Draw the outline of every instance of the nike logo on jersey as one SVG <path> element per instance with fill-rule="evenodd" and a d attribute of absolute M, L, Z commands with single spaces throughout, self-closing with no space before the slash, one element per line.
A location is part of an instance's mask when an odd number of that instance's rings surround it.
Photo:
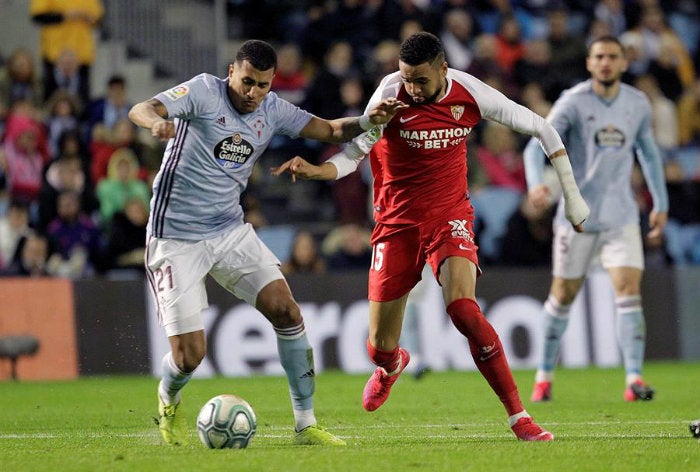
<path fill-rule="evenodd" d="M 418 117 L 418 115 L 413 115 L 413 116 L 405 118 L 404 117 L 400 117 L 399 120 L 402 124 L 406 123 Z"/>
<path fill-rule="evenodd" d="M 460 243 L 458 247 L 460 248 L 458 249 L 464 250 L 468 250 L 469 248 L 464 246 L 464 245 Z"/>

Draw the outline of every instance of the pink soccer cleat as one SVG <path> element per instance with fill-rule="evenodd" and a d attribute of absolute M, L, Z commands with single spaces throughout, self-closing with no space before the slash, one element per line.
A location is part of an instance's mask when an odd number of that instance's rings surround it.
<path fill-rule="evenodd" d="M 639 400 L 652 400 L 655 393 L 655 391 L 652 387 L 645 383 L 640 380 L 637 380 L 627 387 L 624 393 L 624 400 L 628 402 L 633 402 Z"/>
<path fill-rule="evenodd" d="M 552 382 L 548 381 L 541 382 L 536 382 L 534 386 L 531 398 L 531 402 L 542 402 L 551 401 L 552 397 Z"/>
<path fill-rule="evenodd" d="M 399 352 L 401 361 L 400 371 L 393 375 L 389 376 L 384 368 L 378 367 L 367 382 L 363 392 L 363 407 L 368 411 L 373 411 L 379 408 L 387 400 L 392 386 L 410 361 L 410 353 L 403 348 L 399 348 Z"/>
<path fill-rule="evenodd" d="M 553 441 L 554 437 L 552 433 L 544 430 L 534 422 L 531 417 L 522 417 L 511 428 L 518 439 L 524 441 Z"/>

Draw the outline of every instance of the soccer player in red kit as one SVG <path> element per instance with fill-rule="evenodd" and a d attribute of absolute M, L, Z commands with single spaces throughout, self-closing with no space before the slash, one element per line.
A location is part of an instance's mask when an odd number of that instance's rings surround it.
<path fill-rule="evenodd" d="M 497 333 L 486 319 L 476 301 L 475 287 L 479 268 L 473 229 L 474 212 L 469 199 L 466 151 L 467 136 L 481 119 L 493 120 L 520 132 L 538 137 L 562 184 L 568 219 L 578 232 L 589 211 L 574 180 L 568 157 L 559 135 L 542 117 L 510 100 L 496 90 L 467 73 L 448 68 L 440 39 L 430 33 L 420 32 L 409 37 L 400 46 L 399 71 L 384 77 L 367 106 L 393 96 L 408 106 L 400 109 L 388 124 L 374 128 L 356 138 L 341 152 L 317 167 L 297 156 L 271 171 L 277 175 L 289 171 L 294 178 L 330 180 L 340 178 L 355 170 L 360 160 L 369 153 L 374 180 L 374 215 L 376 223 L 372 236 L 373 258 L 369 273 L 369 334 L 367 348 L 370 359 L 378 366 L 366 385 L 363 395 L 363 407 L 369 411 L 377 410 L 386 400 L 392 386 L 410 360 L 409 352 L 398 345 L 408 293 L 421 278 L 422 268 L 427 260 L 441 286 L 448 314 L 456 328 L 467 338 L 475 364 L 504 405 L 509 417 L 509 424 L 518 439 L 528 441 L 551 441 L 554 435 L 535 424 L 524 408 Z"/>

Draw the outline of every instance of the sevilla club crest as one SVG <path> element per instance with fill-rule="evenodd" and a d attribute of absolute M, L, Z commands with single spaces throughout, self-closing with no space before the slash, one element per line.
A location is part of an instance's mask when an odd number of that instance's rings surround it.
<path fill-rule="evenodd" d="M 452 116 L 453 116 L 455 120 L 459 121 L 461 118 L 464 112 L 465 108 L 465 106 L 461 105 L 454 105 L 450 107 L 451 109 Z"/>

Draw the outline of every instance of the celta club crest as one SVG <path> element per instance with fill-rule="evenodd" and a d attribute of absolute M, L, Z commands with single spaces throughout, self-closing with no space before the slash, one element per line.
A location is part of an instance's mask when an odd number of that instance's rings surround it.
<path fill-rule="evenodd" d="M 462 105 L 454 105 L 450 107 L 451 109 L 452 116 L 453 116 L 455 120 L 459 121 L 461 118 L 464 112 L 465 107 Z"/>

